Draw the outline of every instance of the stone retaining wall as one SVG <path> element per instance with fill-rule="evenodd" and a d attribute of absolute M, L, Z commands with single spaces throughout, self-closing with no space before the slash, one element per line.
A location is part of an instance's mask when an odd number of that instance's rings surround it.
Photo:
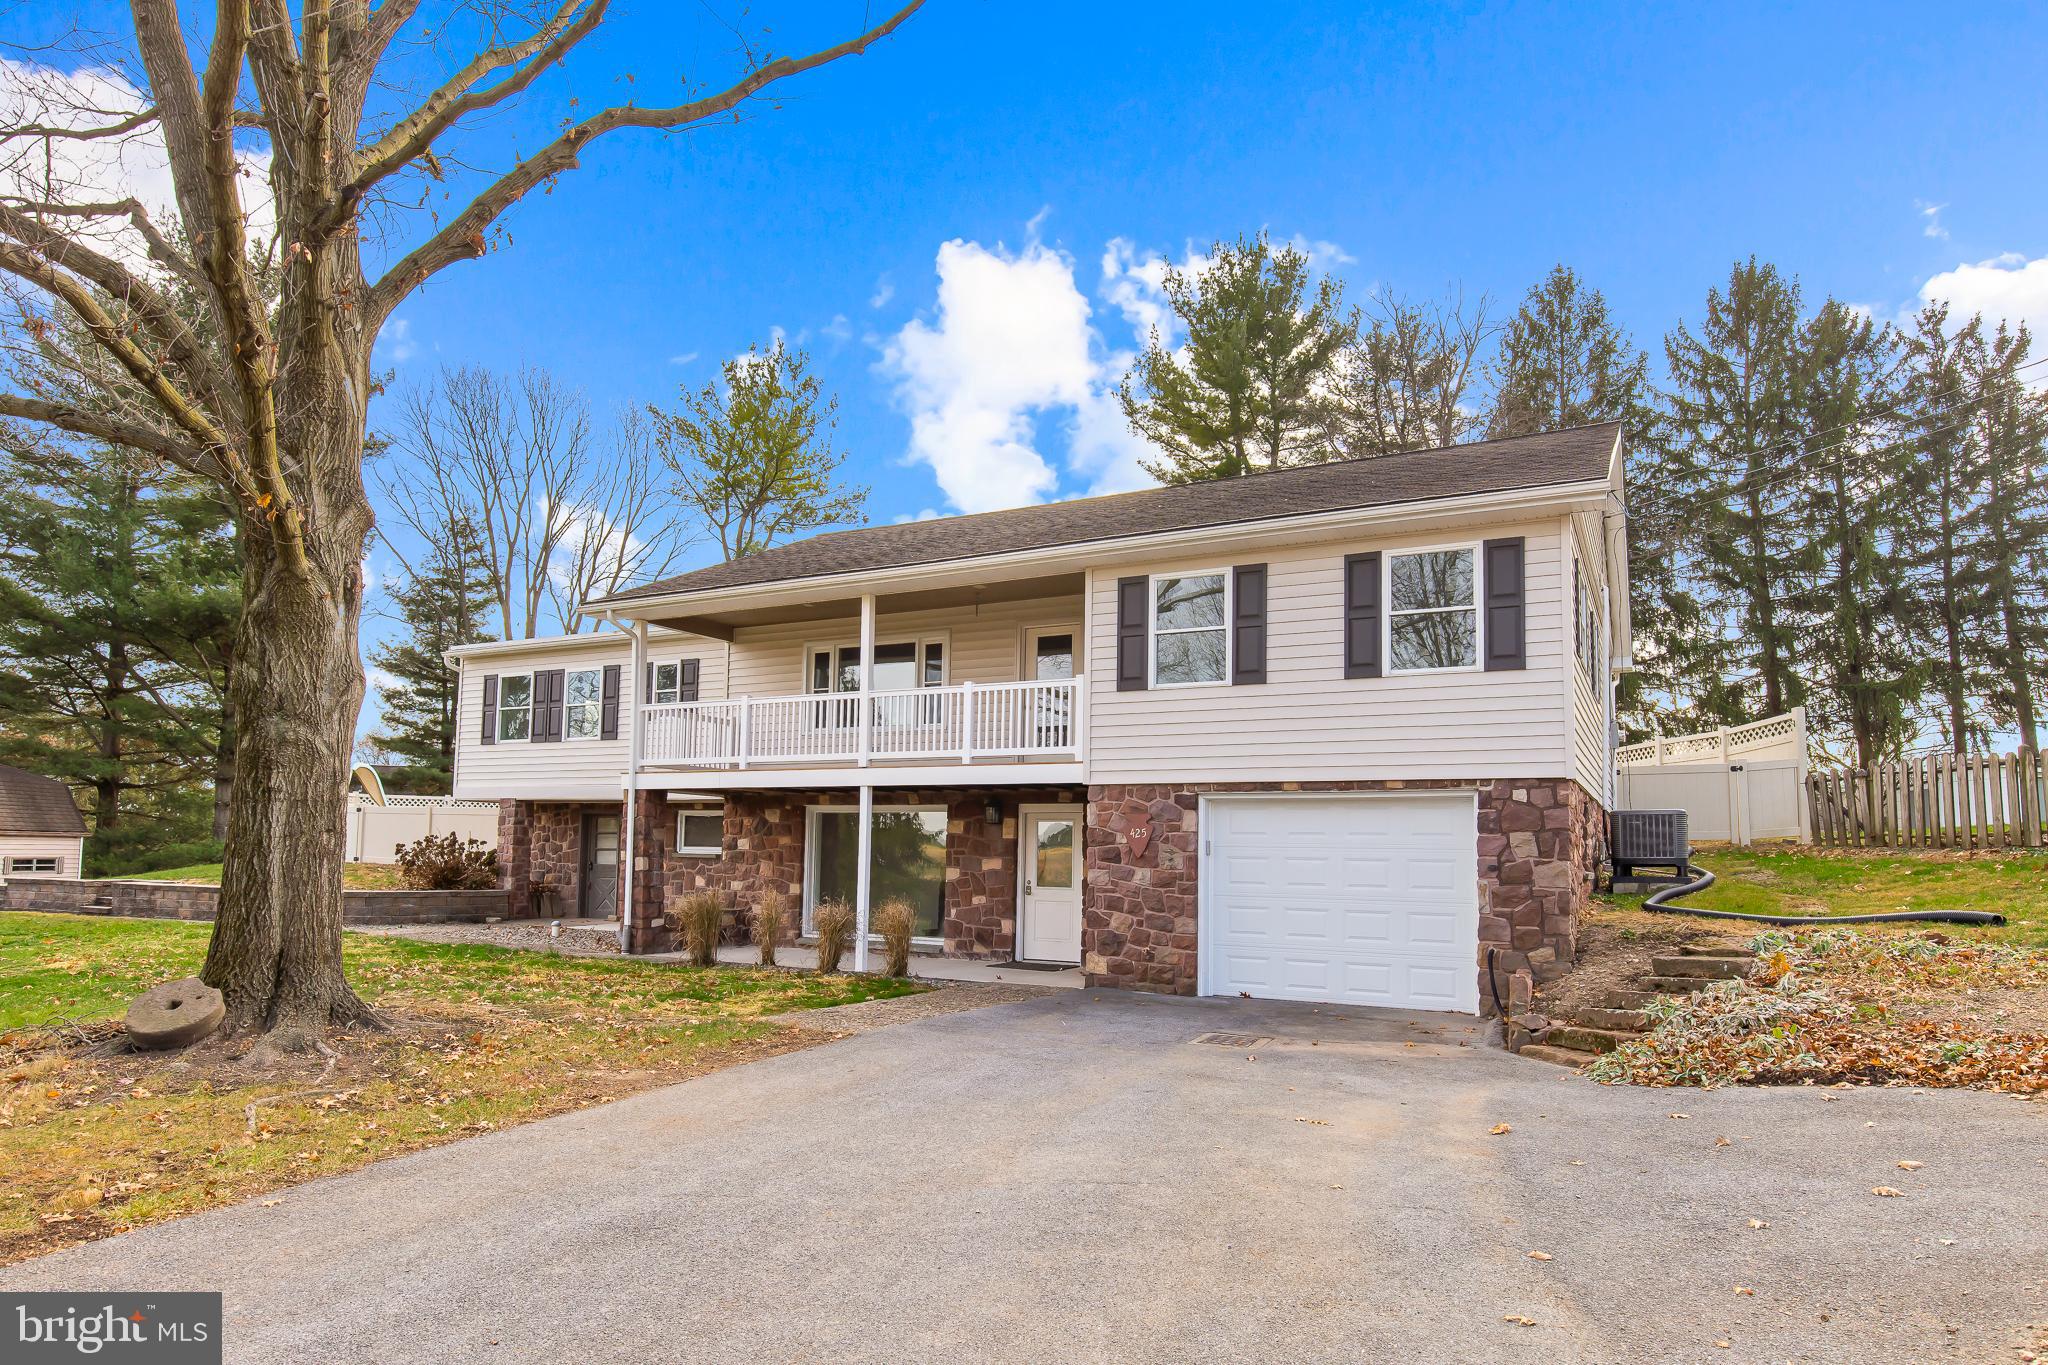
<path fill-rule="evenodd" d="M 210 922 L 215 918 L 220 888 L 211 885 L 154 881 L 14 879 L 0 889 L 0 907 L 9 910 L 106 914 L 127 917 Z M 474 922 L 511 917 L 509 894 L 502 890 L 458 891 L 344 890 L 343 919 L 346 925 L 391 925 L 425 923 Z"/>

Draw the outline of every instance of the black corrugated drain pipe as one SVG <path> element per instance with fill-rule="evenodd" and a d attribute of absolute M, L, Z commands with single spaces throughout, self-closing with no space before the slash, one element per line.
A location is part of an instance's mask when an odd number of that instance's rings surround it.
<path fill-rule="evenodd" d="M 1678 898 L 1705 890 L 1716 882 L 1714 874 L 1702 868 L 1693 868 L 1695 880 L 1662 888 L 1645 899 L 1641 908 L 1647 911 L 1786 926 L 1840 925 L 1899 922 L 1925 922 L 1991 926 L 2004 926 L 2007 922 L 2003 915 L 1993 912 L 1954 910 L 1939 910 L 1835 916 L 1797 916 L 1716 910 L 1673 904 Z"/>

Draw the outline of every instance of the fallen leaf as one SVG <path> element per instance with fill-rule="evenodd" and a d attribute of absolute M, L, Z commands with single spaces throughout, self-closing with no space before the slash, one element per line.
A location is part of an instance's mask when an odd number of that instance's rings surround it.
<path fill-rule="evenodd" d="M 1731 1349 L 1731 1341 L 1724 1339 L 1719 1339 L 1714 1342 L 1715 1347 L 1722 1349 Z"/>
<path fill-rule="evenodd" d="M 1950 1238 L 1939 1239 L 1941 1245 L 1947 1246 L 1954 1245 L 1956 1239 Z"/>
<path fill-rule="evenodd" d="M 1490 1135 L 1503 1135 L 1513 1132 L 1512 1128 L 1510 1124 L 1504 1122 L 1496 1125 L 1489 1130 Z"/>
<path fill-rule="evenodd" d="M 1717 1148 L 1732 1146 L 1732 1140 L 1725 1136 L 1720 1136 L 1716 1138 L 1714 1145 Z"/>
<path fill-rule="evenodd" d="M 270 1199 L 261 1201 L 261 1207 L 275 1207 L 285 1202 L 281 1199 Z"/>
<path fill-rule="evenodd" d="M 1529 1327 L 1537 1325 L 1535 1319 L 1517 1315 L 1504 1315 L 1503 1321 Z"/>
<path fill-rule="evenodd" d="M 1550 1254 L 1542 1251 L 1532 1251 L 1528 1253 L 1528 1259 L 1547 1262 L 1553 1259 Z"/>
<path fill-rule="evenodd" d="M 1924 1163 L 1918 1161 L 1906 1160 L 1901 1160 L 1896 1163 L 1899 1169 L 1907 1171 L 1915 1171 L 1921 1169 Z"/>
<path fill-rule="evenodd" d="M 1737 1286 L 1734 1289 L 1734 1293 L 1745 1296 L 1754 1296 L 1755 1292 L 1753 1288 Z"/>
<path fill-rule="evenodd" d="M 1873 1187 L 1871 1193 L 1881 1197 L 1903 1197 L 1904 1191 L 1888 1186 Z"/>
<path fill-rule="evenodd" d="M 1667 1115 L 1668 1119 L 1679 1120 L 1689 1120 L 1692 1116 L 1686 1113 L 1672 1112 Z"/>
<path fill-rule="evenodd" d="M 1748 1222 L 1749 1227 L 1753 1230 L 1761 1230 L 1769 1227 L 1770 1225 L 1767 1221 L 1755 1218 L 1751 1218 Z"/>

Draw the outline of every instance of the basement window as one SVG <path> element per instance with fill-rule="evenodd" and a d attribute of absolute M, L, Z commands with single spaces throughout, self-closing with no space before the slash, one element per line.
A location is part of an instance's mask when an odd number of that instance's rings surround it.
<path fill-rule="evenodd" d="M 55 876 L 61 874 L 61 859 L 57 857 L 11 857 L 6 860 L 6 872 L 10 874 Z"/>
<path fill-rule="evenodd" d="M 720 856 L 723 851 L 723 813 L 721 808 L 714 806 L 687 807 L 678 812 L 676 853 L 683 856 Z"/>

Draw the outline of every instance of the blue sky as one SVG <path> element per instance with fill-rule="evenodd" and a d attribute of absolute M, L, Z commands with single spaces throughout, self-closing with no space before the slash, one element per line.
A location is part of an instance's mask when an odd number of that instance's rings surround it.
<path fill-rule="evenodd" d="M 2048 29 L 2037 6 L 1784 6 L 1169 4 L 1007 6 L 936 0 L 875 51 L 783 85 L 744 122 L 669 138 L 624 132 L 594 146 L 581 169 L 508 215 L 508 249 L 444 272 L 403 306 L 378 354 L 403 386 L 446 364 L 542 365 L 587 392 L 596 410 L 660 400 L 712 378 L 718 361 L 779 333 L 805 346 L 842 407 L 839 435 L 877 521 L 1129 486 L 1135 449 L 1107 394 L 1157 306 L 1157 271 L 1215 239 L 1261 228 L 1307 244 L 1357 299 L 1379 286 L 1423 296 L 1455 284 L 1506 309 L 1556 261 L 1576 267 L 1650 351 L 1740 256 L 1755 253 L 1826 292 L 1894 317 L 1930 290 L 2048 328 L 2048 184 L 2038 172 L 2048 105 Z M 644 103 L 674 93 L 678 70 L 708 82 L 732 69 L 732 39 L 703 5 L 623 4 L 598 40 L 473 136 L 482 160 L 538 145 L 572 93 L 583 112 L 617 96 L 621 68 Z M 851 32 L 861 5 L 757 4 L 776 51 L 813 47 Z"/>

